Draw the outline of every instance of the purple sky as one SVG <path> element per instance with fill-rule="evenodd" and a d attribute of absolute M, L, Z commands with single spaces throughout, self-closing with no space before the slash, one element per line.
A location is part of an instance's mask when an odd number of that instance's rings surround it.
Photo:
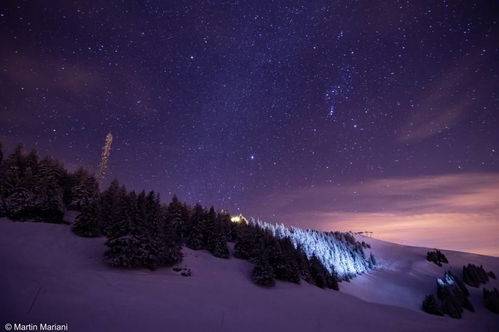
<path fill-rule="evenodd" d="M 499 5 L 497 1 L 385 1 L 382 6 L 373 1 L 126 1 L 88 1 L 4 1 L 0 6 L 0 139 L 9 149 L 18 142 L 61 159 L 70 169 L 82 164 L 94 170 L 106 133 L 113 132 L 114 140 L 108 181 L 115 176 L 132 189 L 157 190 L 166 201 L 174 192 L 189 203 L 197 202 L 291 224 L 326 229 L 372 230 L 378 237 L 399 242 L 499 254 L 497 194 L 499 135 Z M 477 235 L 465 237 L 472 229 Z"/>

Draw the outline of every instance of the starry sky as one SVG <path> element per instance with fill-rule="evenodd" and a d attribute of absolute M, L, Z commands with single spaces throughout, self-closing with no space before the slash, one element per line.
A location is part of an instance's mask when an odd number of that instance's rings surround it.
<path fill-rule="evenodd" d="M 94 171 L 106 133 L 111 132 L 114 137 L 108 181 L 116 177 L 130 189 L 159 191 L 166 202 L 173 193 L 189 203 L 197 202 L 285 224 L 329 230 L 374 231 L 374 236 L 398 242 L 499 255 L 499 220 L 499 3 L 495 1 L 259 1 L 2 1 L 0 7 L 0 139 L 8 149 L 19 143 L 60 159 L 70 170 L 82 165 Z"/>

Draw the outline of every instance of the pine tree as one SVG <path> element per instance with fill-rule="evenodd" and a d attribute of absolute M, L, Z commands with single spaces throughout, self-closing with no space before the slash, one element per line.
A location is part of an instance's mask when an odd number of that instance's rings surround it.
<path fill-rule="evenodd" d="M 329 273 L 329 271 L 328 270 L 327 281 L 327 288 L 332 289 L 337 291 L 339 290 L 339 286 L 338 282 L 339 280 L 337 276 L 336 272 Z M 326 270 L 327 272 L 327 269 Z"/>
<path fill-rule="evenodd" d="M 321 262 L 316 256 L 312 256 L 309 261 L 309 267 L 311 278 L 311 283 L 312 283 L 321 288 L 331 288 L 329 289 L 339 290 L 338 281 L 336 274 L 329 272 Z"/>
<path fill-rule="evenodd" d="M 468 264 L 468 266 L 463 266 L 463 281 L 470 286 L 475 287 L 479 287 L 482 283 L 484 284 L 488 282 L 489 278 L 489 276 L 482 266 L 479 267 L 472 264 Z"/>
<path fill-rule="evenodd" d="M 106 242 L 108 249 L 105 253 L 105 258 L 108 264 L 115 267 L 132 268 L 145 267 L 152 269 L 156 268 L 155 262 L 157 259 L 152 253 L 156 252 L 151 249 L 152 241 L 148 241 L 149 239 L 143 235 L 126 235 L 118 238 L 110 239 Z"/>
<path fill-rule="evenodd" d="M 433 295 L 427 295 L 424 300 L 422 304 L 422 310 L 430 314 L 441 316 L 443 316 L 443 313 L 441 308 L 437 301 Z"/>
<path fill-rule="evenodd" d="M 206 216 L 206 241 L 205 246 L 215 257 L 224 258 L 229 258 L 229 249 L 228 251 L 226 236 L 222 222 L 219 218 L 212 206 Z"/>
<path fill-rule="evenodd" d="M 94 176 L 90 175 L 85 169 L 81 168 L 74 173 L 70 175 L 70 192 L 68 201 L 68 205 L 73 209 L 81 211 L 85 206 L 91 203 L 97 199 L 99 192 L 98 184 Z"/>
<path fill-rule="evenodd" d="M 237 239 L 234 248 L 234 256 L 241 259 L 249 259 L 252 257 L 254 242 L 254 228 L 247 225 L 241 225 L 237 231 Z"/>
<path fill-rule="evenodd" d="M 84 207 L 82 211 L 77 217 L 72 229 L 74 233 L 80 236 L 85 237 L 97 237 L 101 235 L 99 216 L 98 204 L 95 200 L 94 202 L 88 204 Z"/>
<path fill-rule="evenodd" d="M 49 158 L 44 158 L 39 164 L 35 176 L 35 200 L 37 220 L 53 222 L 63 222 L 63 218 L 65 209 L 63 198 L 63 189 L 60 183 L 65 171 L 63 167 L 54 160 Z"/>
<path fill-rule="evenodd" d="M 448 261 L 446 257 L 441 251 L 436 249 L 436 254 L 438 261 L 440 261 L 442 263 L 448 263 Z"/>
<path fill-rule="evenodd" d="M 124 187 L 120 187 L 118 180 L 113 180 L 110 185 L 101 195 L 100 203 L 101 207 L 102 214 L 100 219 L 101 223 L 101 230 L 104 235 L 109 236 L 110 233 L 115 224 L 122 222 L 120 213 L 124 205 L 124 201 L 126 196 L 126 190 Z"/>
<path fill-rule="evenodd" d="M 273 267 L 276 279 L 296 283 L 300 283 L 300 277 L 298 265 L 294 252 L 295 249 L 292 244 L 288 237 L 281 239 L 274 239 L 273 244 L 269 245 L 270 249 L 270 253 L 269 256 L 272 267 Z"/>
<path fill-rule="evenodd" d="M 372 267 L 376 266 L 377 263 L 375 258 L 373 254 L 371 253 L 370 252 L 369 259 L 369 264 L 370 268 L 374 268 Z"/>
<path fill-rule="evenodd" d="M 321 288 L 326 288 L 328 284 L 328 280 L 327 271 L 324 267 L 320 261 L 316 256 L 312 256 L 310 259 L 309 264 L 310 268 L 310 272 L 312 279 L 313 284 Z"/>
<path fill-rule="evenodd" d="M 150 191 L 145 198 L 145 207 L 144 205 L 145 213 L 145 227 L 149 229 L 157 229 L 161 217 L 161 207 L 159 194 L 157 194 L 153 191 Z"/>
<path fill-rule="evenodd" d="M 235 223 L 231 222 L 231 217 L 229 213 L 225 210 L 221 210 L 217 215 L 217 219 L 219 222 L 221 226 L 221 230 L 225 237 L 226 241 L 231 241 L 232 243 L 235 239 L 235 234 L 232 234 L 233 230 L 232 225 L 237 223 Z"/>
<path fill-rule="evenodd" d="M 258 285 L 268 287 L 273 287 L 275 284 L 273 267 L 270 264 L 266 255 L 262 255 L 256 264 L 252 272 L 251 277 L 254 283 Z"/>
<path fill-rule="evenodd" d="M 171 265 L 179 262 L 182 260 L 181 243 L 181 239 L 175 225 L 171 220 L 163 219 L 160 225 L 159 237 L 155 240 L 160 242 L 159 243 L 160 248 L 162 257 L 161 262 L 162 265 Z"/>
<path fill-rule="evenodd" d="M 473 312 L 474 308 L 468 298 L 469 293 L 463 282 L 449 271 L 445 273 L 443 279 L 437 279 L 437 296 L 441 303 L 442 312 L 454 318 L 462 318 L 463 307 L 469 311 Z"/>
<path fill-rule="evenodd" d="M 6 160 L 2 163 L 2 167 L 0 169 L 0 198 L 2 201 L 2 214 L 11 217 L 21 211 L 24 204 L 24 199 L 28 198 L 28 188 L 21 187 L 21 184 L 24 179 L 25 160 L 22 150 L 22 146 L 17 146 L 12 154 L 10 154 Z M 12 195 L 17 191 L 16 197 L 9 197 Z"/>
<path fill-rule="evenodd" d="M 32 205 L 33 207 L 33 196 L 31 191 L 22 186 L 18 185 L 10 194 L 8 197 L 3 200 L 4 210 L 6 215 L 13 220 L 25 220 L 30 219 L 34 216 Z"/>
<path fill-rule="evenodd" d="M 298 265 L 299 274 L 301 278 L 303 278 L 306 282 L 311 283 L 313 282 L 312 277 L 310 271 L 310 266 L 309 261 L 306 255 L 301 247 L 298 247 L 295 253 L 296 260 Z"/>
<path fill-rule="evenodd" d="M 224 258 L 226 259 L 230 257 L 229 248 L 228 250 L 227 243 L 221 238 L 219 238 L 219 239 L 212 248 L 211 252 L 215 257 Z"/>
<path fill-rule="evenodd" d="M 190 248 L 194 250 L 199 250 L 204 248 L 205 240 L 205 235 L 204 237 L 205 229 L 205 212 L 203 208 L 200 204 L 197 204 L 194 209 L 193 215 L 191 217 L 189 222 L 188 233 L 188 237 L 186 240 L 186 245 Z"/>
<path fill-rule="evenodd" d="M 448 261 L 446 257 L 440 250 L 436 249 L 433 251 L 428 251 L 427 254 L 426 259 L 429 261 L 433 262 L 437 265 L 441 267 L 442 265 L 442 263 L 448 263 Z"/>
<path fill-rule="evenodd" d="M 493 312 L 497 314 L 499 314 L 499 292 L 495 287 L 494 289 L 490 291 L 484 288 L 483 291 L 483 301 L 486 308 Z"/>
<path fill-rule="evenodd" d="M 441 301 L 442 305 L 442 311 L 447 314 L 453 318 L 461 318 L 463 310 L 461 306 L 460 301 L 454 297 L 452 293 L 448 288 L 444 287 L 439 287 L 437 293 L 438 297 Z"/>
<path fill-rule="evenodd" d="M 184 242 L 187 237 L 187 224 L 189 220 L 189 211 L 186 205 L 181 203 L 176 195 L 174 195 L 165 212 L 166 222 L 174 229 L 175 237 L 179 238 L 181 242 Z"/>
<path fill-rule="evenodd" d="M 108 249 L 105 254 L 106 260 L 109 264 L 118 267 L 132 268 L 137 267 L 145 267 L 150 269 L 154 269 L 160 266 L 170 265 L 181 261 L 182 257 L 180 240 L 176 235 L 172 226 L 161 213 L 160 205 L 156 195 L 150 193 L 146 196 L 143 192 L 137 195 L 133 192 L 125 199 L 120 201 L 123 203 L 118 208 L 120 220 L 112 224 L 109 230 L 109 239 L 106 243 Z"/>

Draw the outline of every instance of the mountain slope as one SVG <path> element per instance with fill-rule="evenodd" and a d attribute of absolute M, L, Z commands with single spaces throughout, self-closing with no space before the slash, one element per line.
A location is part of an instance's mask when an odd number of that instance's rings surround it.
<path fill-rule="evenodd" d="M 0 323 L 69 323 L 69 331 L 265 331 L 391 331 L 495 331 L 499 329 L 498 317 L 486 311 L 473 299 L 477 312 L 473 314 L 466 312 L 462 320 L 427 315 L 417 309 L 425 294 L 433 290 L 434 282 L 425 278 L 442 275 L 444 270 L 423 260 L 426 249 L 407 247 L 369 239 L 379 263 L 385 267 L 356 278 L 350 284 L 340 283 L 340 292 L 320 289 L 305 283 L 298 285 L 279 281 L 274 289 L 264 289 L 253 284 L 250 279 L 251 263 L 233 258 L 226 260 L 213 257 L 207 252 L 184 249 L 184 262 L 180 265 L 192 268 L 192 277 L 184 277 L 170 269 L 125 271 L 110 268 L 103 264 L 104 239 L 87 239 L 74 236 L 67 225 L 12 222 L 6 219 L 0 219 L 0 295 Z M 444 251 L 450 261 L 483 264 L 487 268 L 499 272 L 499 258 Z"/>
<path fill-rule="evenodd" d="M 371 245 L 371 249 L 376 255 L 378 266 L 378 271 L 358 276 L 349 283 L 343 283 L 340 290 L 370 302 L 392 305 L 420 311 L 421 302 L 426 294 L 435 293 L 436 289 L 436 278 L 442 278 L 444 273 L 449 270 L 457 276 L 461 276 L 463 265 L 470 263 L 481 265 L 488 271 L 499 272 L 499 258 L 447 250 L 441 250 L 449 260 L 449 264 L 445 264 L 441 267 L 425 259 L 427 251 L 432 249 L 401 245 L 371 238 L 358 237 Z M 470 292 L 470 299 L 476 311 L 475 313 L 464 312 L 464 318 L 474 319 L 478 316 L 487 321 L 492 314 L 482 305 L 482 288 L 467 287 Z M 490 289 L 494 287 L 499 288 L 499 280 L 491 279 L 484 287 Z M 497 322 L 499 317 L 495 317 Z"/>

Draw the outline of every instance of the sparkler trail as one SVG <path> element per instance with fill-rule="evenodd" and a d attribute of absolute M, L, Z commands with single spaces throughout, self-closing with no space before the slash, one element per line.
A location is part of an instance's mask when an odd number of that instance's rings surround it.
<path fill-rule="evenodd" d="M 107 173 L 110 155 L 113 138 L 112 134 L 108 133 L 106 136 L 105 143 L 102 149 L 101 158 L 98 168 L 97 181 L 100 185 L 105 177 L 106 173 Z"/>

